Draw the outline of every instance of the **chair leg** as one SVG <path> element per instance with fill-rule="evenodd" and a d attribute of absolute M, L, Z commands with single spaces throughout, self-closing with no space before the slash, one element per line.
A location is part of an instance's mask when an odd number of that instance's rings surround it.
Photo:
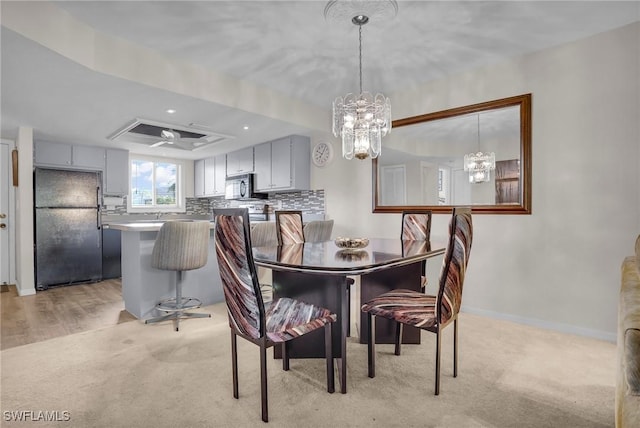
<path fill-rule="evenodd" d="M 453 345 L 454 347 L 453 352 L 454 350 L 453 372 L 453 377 L 457 377 L 458 354 L 458 321 L 457 316 L 454 322 L 454 341 Z"/>
<path fill-rule="evenodd" d="M 369 312 L 367 313 L 368 323 L 368 375 L 371 379 L 375 377 L 375 317 Z"/>
<path fill-rule="evenodd" d="M 328 323 L 324 325 L 325 335 L 325 351 L 327 375 L 327 390 L 330 394 L 335 392 L 334 366 L 333 362 L 332 339 L 332 323 Z"/>
<path fill-rule="evenodd" d="M 351 315 L 351 279 L 347 278 L 346 292 L 347 294 L 347 302 L 348 312 L 347 310 L 348 318 L 346 333 L 346 337 L 350 337 L 351 318 L 350 313 Z"/>
<path fill-rule="evenodd" d="M 438 326 L 436 333 L 436 351 L 435 374 L 435 395 L 439 395 L 440 380 L 440 376 L 441 344 L 441 331 Z"/>
<path fill-rule="evenodd" d="M 401 355 L 401 345 L 403 328 L 403 324 L 399 322 L 396 322 L 395 343 L 395 355 Z"/>
<path fill-rule="evenodd" d="M 233 391 L 233 395 L 237 400 L 239 396 L 238 391 L 238 375 L 237 352 L 237 336 L 235 332 L 231 331 L 231 339 L 232 361 L 232 373 Z"/>
<path fill-rule="evenodd" d="M 281 346 L 282 361 L 283 365 L 283 370 L 287 372 L 290 368 L 289 360 L 288 347 L 287 342 L 283 342 Z"/>
<path fill-rule="evenodd" d="M 267 364 L 266 349 L 266 345 L 264 342 L 260 344 L 260 359 L 261 381 L 261 392 L 262 414 L 262 419 L 264 422 L 268 422 L 268 408 L 267 385 Z"/>
<path fill-rule="evenodd" d="M 180 318 L 182 314 L 182 311 L 178 309 L 183 308 L 182 307 L 182 285 L 183 271 L 177 271 L 176 276 L 177 274 L 176 285 L 176 306 L 177 310 L 175 314 L 175 331 L 179 331 Z"/>

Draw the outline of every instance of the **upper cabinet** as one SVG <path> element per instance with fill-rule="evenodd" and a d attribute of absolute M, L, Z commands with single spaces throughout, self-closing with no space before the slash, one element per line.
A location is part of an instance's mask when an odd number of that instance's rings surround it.
<path fill-rule="evenodd" d="M 254 172 L 254 147 L 248 147 L 250 148 L 243 149 L 226 154 L 226 176 L 232 176 L 246 173 L 250 173 Z"/>
<path fill-rule="evenodd" d="M 268 192 L 302 190 L 309 190 L 310 186 L 310 138 L 301 136 L 293 135 L 255 146 L 255 190 L 261 192 Z"/>
<path fill-rule="evenodd" d="M 39 141 L 34 141 L 34 165 L 47 165 L 70 166 L 72 165 L 72 146 L 68 144 L 43 142 Z"/>
<path fill-rule="evenodd" d="M 223 154 L 208 158 L 194 161 L 194 192 L 196 197 L 203 197 L 224 195 L 225 190 L 226 170 L 226 156 Z"/>
<path fill-rule="evenodd" d="M 129 153 L 127 150 L 115 149 L 106 149 L 106 157 L 104 183 L 104 194 L 120 195 L 124 195 L 128 194 L 129 188 Z"/>
<path fill-rule="evenodd" d="M 103 170 L 105 169 L 105 149 L 100 147 L 88 146 L 80 146 L 74 145 L 72 148 L 72 165 L 75 167 L 87 168 Z"/>
<path fill-rule="evenodd" d="M 222 154 L 214 157 L 215 166 L 214 169 L 214 195 L 225 195 L 226 169 L 226 155 Z"/>
<path fill-rule="evenodd" d="M 205 190 L 205 159 L 202 159 L 194 161 L 194 193 L 195 197 L 204 197 L 205 193 L 204 188 Z"/>
<path fill-rule="evenodd" d="M 78 146 L 62 143 L 35 141 L 34 146 L 34 165 L 57 166 L 76 168 L 98 169 L 103 170 L 105 166 L 105 148 L 89 146 Z"/>

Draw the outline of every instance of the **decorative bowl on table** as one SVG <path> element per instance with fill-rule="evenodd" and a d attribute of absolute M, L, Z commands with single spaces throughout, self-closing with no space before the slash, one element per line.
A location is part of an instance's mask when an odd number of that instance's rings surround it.
<path fill-rule="evenodd" d="M 342 249 L 360 249 L 365 247 L 369 244 L 369 240 L 366 238 L 353 238 L 337 237 L 334 242 L 335 242 L 336 246 Z"/>

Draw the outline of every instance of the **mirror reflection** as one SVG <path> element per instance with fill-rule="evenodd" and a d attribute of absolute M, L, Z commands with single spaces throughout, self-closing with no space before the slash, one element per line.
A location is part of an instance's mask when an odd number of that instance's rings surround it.
<path fill-rule="evenodd" d="M 393 130 L 386 138 L 381 156 L 373 160 L 374 174 L 374 212 L 395 212 L 418 207 L 431 209 L 436 212 L 450 212 L 452 205 L 470 205 L 475 212 L 498 213 L 530 213 L 530 94 L 394 121 Z"/>

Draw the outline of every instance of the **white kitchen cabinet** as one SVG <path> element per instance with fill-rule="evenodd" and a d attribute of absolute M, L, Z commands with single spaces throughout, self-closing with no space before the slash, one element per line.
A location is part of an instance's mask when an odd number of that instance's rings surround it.
<path fill-rule="evenodd" d="M 112 195 L 126 195 L 129 191 L 129 154 L 128 150 L 114 149 L 106 149 L 104 175 L 104 193 Z"/>
<path fill-rule="evenodd" d="M 271 142 L 267 142 L 254 147 L 255 171 L 255 180 L 254 185 L 256 190 L 259 191 L 269 190 L 271 186 Z"/>
<path fill-rule="evenodd" d="M 254 172 L 254 150 L 253 146 L 248 148 L 228 153 L 226 154 L 226 175 L 230 176 Z"/>
<path fill-rule="evenodd" d="M 214 171 L 214 195 L 225 195 L 226 169 L 226 155 L 222 154 L 214 157 L 215 166 Z"/>
<path fill-rule="evenodd" d="M 49 142 L 35 141 L 34 146 L 34 165 L 47 165 L 64 166 L 68 167 L 72 166 L 72 145 L 69 144 Z"/>
<path fill-rule="evenodd" d="M 216 166 L 215 163 L 215 159 L 216 158 L 213 157 L 204 159 L 204 171 L 205 177 L 204 181 L 205 185 L 205 195 L 215 195 L 215 170 Z"/>
<path fill-rule="evenodd" d="M 58 166 L 97 170 L 104 170 L 105 166 L 105 149 L 101 147 L 77 145 L 73 145 L 64 143 L 36 141 L 34 144 L 34 164 L 45 166 Z"/>
<path fill-rule="evenodd" d="M 72 164 L 74 167 L 81 168 L 105 170 L 105 149 L 101 147 L 75 145 L 72 148 Z"/>
<path fill-rule="evenodd" d="M 200 159 L 195 161 L 194 162 L 194 193 L 195 197 L 205 197 L 205 159 Z"/>
<path fill-rule="evenodd" d="M 289 191 L 296 190 L 309 190 L 310 186 L 310 138 L 301 136 L 293 135 L 259 145 L 255 147 L 255 155 L 256 191 L 263 192 Z"/>
<path fill-rule="evenodd" d="M 194 192 L 196 197 L 218 196 L 223 195 L 225 190 L 226 170 L 226 156 L 223 154 L 208 158 L 194 161 Z"/>

